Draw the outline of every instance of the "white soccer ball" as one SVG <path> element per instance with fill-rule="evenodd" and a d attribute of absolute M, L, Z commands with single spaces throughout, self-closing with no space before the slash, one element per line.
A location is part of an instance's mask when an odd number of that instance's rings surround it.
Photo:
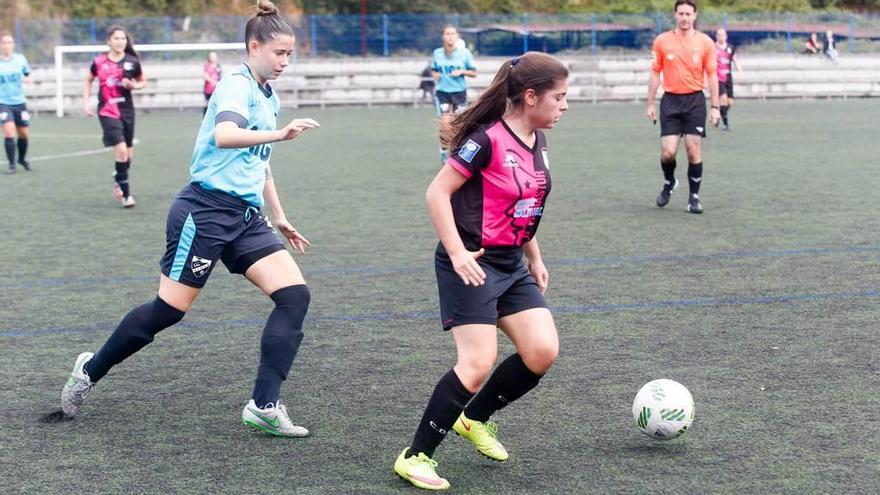
<path fill-rule="evenodd" d="M 647 383 L 639 391 L 634 400 L 632 408 L 634 420 L 640 431 L 657 440 L 669 440 L 683 435 L 693 422 L 695 411 L 693 397 L 686 387 L 675 381 L 667 379 L 658 379 Z"/>
<path fill-rule="evenodd" d="M 463 39 L 459 38 L 456 42 L 455 45 L 455 49 L 462 49 L 466 47 L 466 43 Z"/>

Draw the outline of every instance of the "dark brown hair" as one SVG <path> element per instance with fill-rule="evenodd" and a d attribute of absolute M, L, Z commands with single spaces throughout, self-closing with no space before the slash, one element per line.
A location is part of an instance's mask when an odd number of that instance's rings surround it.
<path fill-rule="evenodd" d="M 280 14 L 276 6 L 269 0 L 258 0 L 253 9 L 254 15 L 248 19 L 245 28 L 245 44 L 249 43 L 252 39 L 262 44 L 279 35 L 284 35 L 295 36 L 293 29 L 290 25 Z"/>
<path fill-rule="evenodd" d="M 520 108 L 524 103 L 524 92 L 532 88 L 540 97 L 570 75 L 568 69 L 554 57 L 540 52 L 528 52 L 523 55 L 504 62 L 496 74 L 491 84 L 475 103 L 453 119 L 452 127 L 451 149 L 457 148 L 477 127 L 499 120 L 509 108 Z"/>
<path fill-rule="evenodd" d="M 130 33 L 127 32 L 123 26 L 117 25 L 113 25 L 107 30 L 106 39 L 109 40 L 112 35 L 118 31 L 120 31 L 125 35 L 127 40 L 124 52 L 133 56 L 139 59 L 139 55 L 133 47 L 133 38 Z"/>
<path fill-rule="evenodd" d="M 692 7 L 693 7 L 695 13 L 697 10 L 697 5 L 695 0 L 676 0 L 674 8 L 674 12 L 677 12 L 677 8 L 681 5 L 688 5 Z"/>

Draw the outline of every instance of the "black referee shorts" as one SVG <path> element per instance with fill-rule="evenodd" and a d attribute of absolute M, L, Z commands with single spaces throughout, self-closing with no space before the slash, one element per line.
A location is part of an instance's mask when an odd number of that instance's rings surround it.
<path fill-rule="evenodd" d="M 707 113 L 705 97 L 702 91 L 692 93 L 682 94 L 665 93 L 662 97 L 660 107 L 661 137 L 673 135 L 682 136 L 688 134 L 706 137 L 705 129 Z"/>

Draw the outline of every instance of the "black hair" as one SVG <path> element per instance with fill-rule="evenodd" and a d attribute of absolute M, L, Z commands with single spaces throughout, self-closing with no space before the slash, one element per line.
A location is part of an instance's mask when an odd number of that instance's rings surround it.
<path fill-rule="evenodd" d="M 502 118 L 509 107 L 518 108 L 524 104 L 524 92 L 532 88 L 540 97 L 570 75 L 568 69 L 554 57 L 540 52 L 528 52 L 523 55 L 504 62 L 496 74 L 491 84 L 475 103 L 453 119 L 452 126 L 452 136 L 450 144 L 452 149 L 459 147 L 469 134 L 479 127 Z"/>

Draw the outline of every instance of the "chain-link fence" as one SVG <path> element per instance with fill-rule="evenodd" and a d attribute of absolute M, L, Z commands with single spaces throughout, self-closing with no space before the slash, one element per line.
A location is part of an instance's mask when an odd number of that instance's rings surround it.
<path fill-rule="evenodd" d="M 425 54 L 439 45 L 442 29 L 447 25 L 456 26 L 473 51 L 478 55 L 509 56 L 532 50 L 554 53 L 562 51 L 581 51 L 588 53 L 621 52 L 646 49 L 658 33 L 673 26 L 673 17 L 666 12 L 639 14 L 454 14 L 320 15 L 290 17 L 298 38 L 298 56 L 303 57 L 365 56 L 391 56 Z M 246 18 L 241 16 L 201 16 L 197 17 L 145 17 L 56 20 L 25 20 L 16 22 L 15 30 L 18 46 L 34 64 L 50 62 L 55 45 L 103 44 L 109 26 L 122 25 L 131 33 L 137 43 L 242 42 Z M 821 41 L 830 30 L 842 52 L 880 51 L 880 16 L 871 14 L 822 13 L 812 14 L 768 13 L 764 14 L 732 14 L 700 12 L 698 28 L 708 32 L 718 27 L 725 27 L 733 44 L 768 52 L 797 52 L 812 33 L 818 33 Z"/>

